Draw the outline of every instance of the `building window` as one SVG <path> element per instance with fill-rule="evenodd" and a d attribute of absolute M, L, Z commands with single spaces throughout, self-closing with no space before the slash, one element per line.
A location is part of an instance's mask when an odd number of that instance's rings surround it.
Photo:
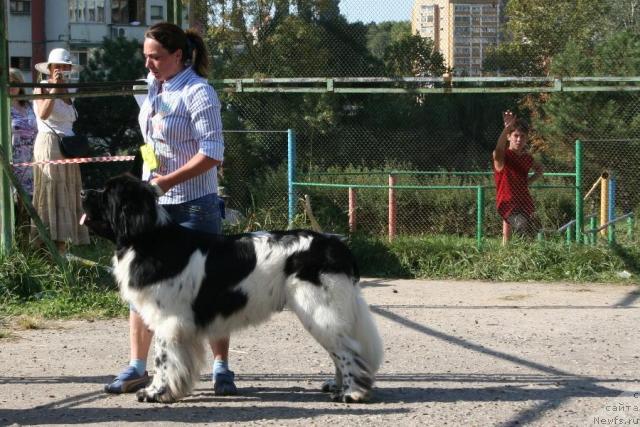
<path fill-rule="evenodd" d="M 82 67 L 86 66 L 88 61 L 88 50 L 71 50 L 70 52 L 72 61 L 74 64 L 78 64 Z M 79 80 L 79 70 L 71 72 L 71 80 Z"/>
<path fill-rule="evenodd" d="M 150 9 L 150 19 L 155 20 L 165 20 L 163 6 L 151 6 Z"/>
<path fill-rule="evenodd" d="M 145 0 L 112 0 L 112 24 L 121 24 L 130 25 L 128 24 L 138 25 L 145 24 Z"/>
<path fill-rule="evenodd" d="M 98 23 L 105 22 L 105 0 L 69 0 L 69 22 L 94 22 Z"/>
<path fill-rule="evenodd" d="M 32 67 L 31 66 L 31 57 L 11 57 L 10 60 L 11 67 L 16 68 L 22 71 L 30 72 Z"/>
<path fill-rule="evenodd" d="M 10 0 L 10 13 L 14 15 L 31 15 L 31 1 L 21 0 Z"/>

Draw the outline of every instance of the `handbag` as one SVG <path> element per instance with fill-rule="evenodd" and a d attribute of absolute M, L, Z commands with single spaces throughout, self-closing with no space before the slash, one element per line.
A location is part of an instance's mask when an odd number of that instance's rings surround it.
<path fill-rule="evenodd" d="M 90 153 L 89 141 L 87 137 L 83 135 L 65 136 L 61 137 L 56 134 L 59 138 L 60 150 L 63 156 L 67 158 L 78 158 L 87 157 Z"/>
<path fill-rule="evenodd" d="M 42 122 L 56 135 L 59 141 L 59 147 L 62 155 L 66 158 L 78 158 L 87 157 L 90 153 L 89 138 L 83 135 L 63 136 L 62 137 L 57 133 L 43 120 Z M 77 112 L 74 105 L 74 110 L 77 119 Z"/>

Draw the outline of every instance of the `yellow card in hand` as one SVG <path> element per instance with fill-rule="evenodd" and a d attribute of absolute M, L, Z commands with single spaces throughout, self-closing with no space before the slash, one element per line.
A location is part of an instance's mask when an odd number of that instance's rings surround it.
<path fill-rule="evenodd" d="M 158 166 L 158 162 L 152 146 L 148 144 L 145 144 L 140 147 L 140 149 L 143 161 L 146 167 L 151 171 L 155 170 Z"/>

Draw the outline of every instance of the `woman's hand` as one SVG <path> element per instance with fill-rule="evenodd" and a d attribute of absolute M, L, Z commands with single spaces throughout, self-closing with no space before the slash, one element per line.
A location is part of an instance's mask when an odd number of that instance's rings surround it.
<path fill-rule="evenodd" d="M 64 76 L 63 71 L 59 69 L 55 69 L 52 77 L 53 77 L 54 80 L 53 83 L 64 83 Z"/>

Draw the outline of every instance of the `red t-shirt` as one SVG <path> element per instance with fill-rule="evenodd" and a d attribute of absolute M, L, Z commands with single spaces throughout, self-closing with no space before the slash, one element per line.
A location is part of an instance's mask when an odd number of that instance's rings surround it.
<path fill-rule="evenodd" d="M 513 212 L 519 212 L 528 216 L 532 217 L 534 210 L 533 200 L 529 192 L 528 185 L 528 175 L 533 163 L 533 158 L 529 153 L 525 153 L 518 155 L 509 149 L 505 150 L 504 166 L 501 171 L 497 171 L 494 165 L 494 178 L 496 186 L 496 204 L 498 212 L 503 219 L 507 219 Z"/>

